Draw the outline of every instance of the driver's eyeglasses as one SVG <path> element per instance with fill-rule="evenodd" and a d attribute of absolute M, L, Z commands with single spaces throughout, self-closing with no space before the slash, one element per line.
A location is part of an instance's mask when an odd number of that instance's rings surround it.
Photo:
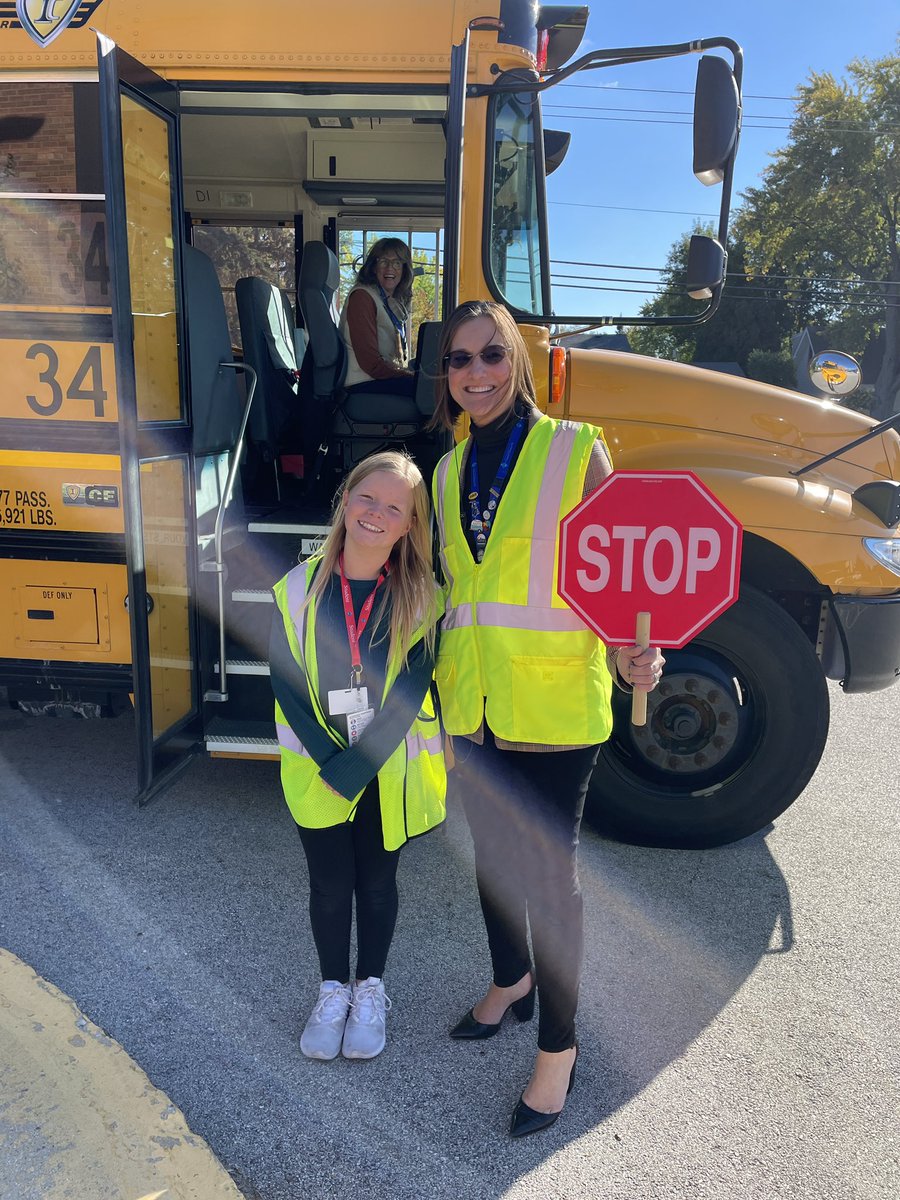
<path fill-rule="evenodd" d="M 505 345 L 493 344 L 485 347 L 477 354 L 485 365 L 492 366 L 499 365 L 507 357 L 509 350 Z M 444 358 L 444 364 L 454 370 L 459 370 L 468 366 L 476 355 L 463 350 L 452 350 Z"/>
<path fill-rule="evenodd" d="M 402 261 L 397 258 L 389 257 L 379 257 L 376 261 L 378 266 L 385 268 L 401 269 L 403 265 Z"/>

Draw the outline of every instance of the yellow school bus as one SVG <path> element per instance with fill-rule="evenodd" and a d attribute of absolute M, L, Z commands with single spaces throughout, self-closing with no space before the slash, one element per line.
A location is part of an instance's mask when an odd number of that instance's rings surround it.
<path fill-rule="evenodd" d="M 251 6 L 231 0 L 10 0 L 0 5 L 0 564 L 0 679 L 13 703 L 29 711 L 105 715 L 134 704 L 140 800 L 158 791 L 196 753 L 270 757 L 275 753 L 265 653 L 273 583 L 327 529 L 329 490 L 349 464 L 383 444 L 405 443 L 428 465 L 442 447 L 427 431 L 439 324 L 459 299 L 495 297 L 514 311 L 533 357 L 541 406 L 552 415 L 601 424 L 619 468 L 695 470 L 745 526 L 740 601 L 670 661 L 643 728 L 631 724 L 623 701 L 594 777 L 591 810 L 611 835 L 658 846 L 715 846 L 762 828 L 798 796 L 817 766 L 828 730 L 830 677 L 852 692 L 889 686 L 900 669 L 900 438 L 838 404 L 639 355 L 553 344 L 562 327 L 610 324 L 599 299 L 588 313 L 554 312 L 546 175 L 561 166 L 568 135 L 543 128 L 547 92 L 580 72 L 683 59 L 695 80 L 693 173 L 721 190 L 718 236 L 693 238 L 687 285 L 705 304 L 671 320 L 694 322 L 712 315 L 724 286 L 727 216 L 740 121 L 741 49 L 726 38 L 578 53 L 588 9 L 515 0 L 396 0 L 386 6 L 341 1 L 313 18 L 304 4 Z M 376 411 L 354 412 L 333 355 L 334 307 L 342 280 L 380 232 L 406 237 L 417 261 L 419 383 L 415 400 L 386 397 Z"/>

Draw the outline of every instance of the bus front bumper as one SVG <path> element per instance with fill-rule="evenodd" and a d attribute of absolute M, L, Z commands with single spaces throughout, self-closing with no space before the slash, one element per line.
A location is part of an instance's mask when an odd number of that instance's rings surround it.
<path fill-rule="evenodd" d="M 822 660 L 826 675 L 833 679 L 840 679 L 843 691 L 850 693 L 876 691 L 890 686 L 900 678 L 900 593 L 879 597 L 861 597 L 849 595 L 835 595 L 830 602 L 830 618 L 824 641 Z"/>

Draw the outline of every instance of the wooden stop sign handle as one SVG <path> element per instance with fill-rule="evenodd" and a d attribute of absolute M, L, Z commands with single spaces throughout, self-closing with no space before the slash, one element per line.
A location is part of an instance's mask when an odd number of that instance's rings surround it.
<path fill-rule="evenodd" d="M 647 710 L 647 693 L 634 688 L 632 695 L 632 724 L 641 726 L 646 724 Z M 646 650 L 650 644 L 650 612 L 639 612 L 636 617 L 635 644 Z"/>

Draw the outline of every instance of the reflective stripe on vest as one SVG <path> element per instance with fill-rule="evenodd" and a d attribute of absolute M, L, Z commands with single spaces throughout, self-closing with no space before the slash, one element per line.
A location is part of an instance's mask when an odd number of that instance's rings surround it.
<path fill-rule="evenodd" d="M 451 466 L 455 466 L 457 471 L 461 471 L 462 454 L 465 442 L 456 447 L 454 451 L 444 456 L 438 466 L 436 474 L 437 481 L 436 494 L 436 515 L 439 531 L 447 528 L 445 520 L 445 504 L 447 477 Z M 444 550 L 444 539 L 441 537 L 440 559 L 443 575 L 447 585 L 451 588 L 454 581 Z"/>
<path fill-rule="evenodd" d="M 442 753 L 442 738 L 439 732 L 427 737 L 414 729 L 406 734 L 406 742 L 409 758 L 412 759 L 423 753 L 436 754 Z"/>
<path fill-rule="evenodd" d="M 479 602 L 477 606 L 477 625 L 482 626 L 493 626 L 537 632 L 583 632 L 585 627 L 584 622 L 573 610 L 543 608 L 533 610 L 523 606 L 496 602 Z M 475 624 L 472 603 L 462 603 L 447 610 L 442 628 L 445 632 Z"/>
<path fill-rule="evenodd" d="M 281 747 L 294 753 L 307 757 L 311 757 L 291 727 L 280 722 L 276 722 L 277 739 Z"/>

